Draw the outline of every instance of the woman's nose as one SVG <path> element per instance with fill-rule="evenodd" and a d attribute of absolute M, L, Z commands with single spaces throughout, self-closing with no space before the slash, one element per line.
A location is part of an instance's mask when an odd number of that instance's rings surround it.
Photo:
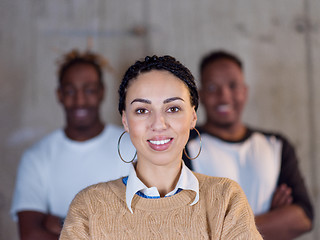
<path fill-rule="evenodd" d="M 154 113 L 152 117 L 152 119 L 151 126 L 152 130 L 156 131 L 160 131 L 166 129 L 167 127 L 166 119 L 164 115 L 160 113 Z"/>

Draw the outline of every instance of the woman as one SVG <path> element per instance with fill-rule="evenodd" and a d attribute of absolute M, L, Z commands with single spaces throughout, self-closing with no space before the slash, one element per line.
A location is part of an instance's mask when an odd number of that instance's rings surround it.
<path fill-rule="evenodd" d="M 136 149 L 137 160 L 133 164 L 128 177 L 105 183 L 99 183 L 80 192 L 73 201 L 70 207 L 60 239 L 235 239 L 262 239 L 256 228 L 252 212 L 242 191 L 236 183 L 227 179 L 210 177 L 192 172 L 183 164 L 182 157 L 183 150 L 188 139 L 190 130 L 195 127 L 197 118 L 198 96 L 193 76 L 187 68 L 170 56 L 158 57 L 146 57 L 144 61 L 138 61 L 127 70 L 119 89 L 119 109 L 124 127 Z M 119 150 L 120 158 L 124 160 Z"/>

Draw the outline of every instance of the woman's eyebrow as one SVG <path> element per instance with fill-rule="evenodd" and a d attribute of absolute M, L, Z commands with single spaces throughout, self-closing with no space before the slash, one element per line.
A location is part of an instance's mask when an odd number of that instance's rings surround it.
<path fill-rule="evenodd" d="M 169 98 L 163 101 L 164 104 L 169 103 L 173 101 L 179 100 L 183 101 L 185 100 L 179 97 L 171 97 L 173 98 Z"/>
<path fill-rule="evenodd" d="M 136 98 L 138 99 L 134 99 L 131 103 L 132 104 L 135 102 L 139 102 L 149 104 L 153 103 L 150 100 L 141 98 Z M 173 101 L 179 100 L 184 101 L 182 98 L 178 97 L 173 97 L 166 99 L 162 102 L 165 104 L 169 103 Z"/>
<path fill-rule="evenodd" d="M 133 104 L 135 102 L 139 102 L 149 104 L 151 104 L 151 101 L 146 99 L 138 98 L 136 99 L 135 99 L 130 103 Z"/>

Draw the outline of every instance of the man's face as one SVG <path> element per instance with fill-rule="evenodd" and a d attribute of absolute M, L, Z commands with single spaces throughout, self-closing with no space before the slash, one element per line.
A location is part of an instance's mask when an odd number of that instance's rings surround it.
<path fill-rule="evenodd" d="M 63 106 L 66 114 L 67 124 L 67 128 L 85 129 L 89 129 L 100 123 L 99 109 L 103 99 L 104 91 L 103 87 L 99 81 L 98 74 L 93 66 L 89 64 L 75 64 L 68 69 L 65 73 L 62 80 L 61 85 L 58 89 L 57 92 L 59 100 Z"/>
<path fill-rule="evenodd" d="M 207 123 L 220 128 L 229 128 L 241 122 L 241 116 L 247 97 L 247 88 L 244 82 L 244 79 L 242 71 L 232 60 L 222 59 L 205 66 L 201 75 L 201 80 L 202 86 L 200 92 L 200 99 L 206 111 L 207 117 Z"/>

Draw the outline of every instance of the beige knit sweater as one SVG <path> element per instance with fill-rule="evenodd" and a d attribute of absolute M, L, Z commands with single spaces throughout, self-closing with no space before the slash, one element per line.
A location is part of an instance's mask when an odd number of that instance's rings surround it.
<path fill-rule="evenodd" d="M 132 202 L 133 215 L 128 209 L 125 200 L 125 192 L 126 188 L 121 179 L 105 183 L 100 183 L 89 187 L 81 191 L 75 198 L 71 204 L 60 238 L 61 240 L 72 239 L 89 239 L 96 240 L 115 239 L 119 240 L 138 239 L 188 239 L 192 240 L 209 239 L 224 239 L 228 240 L 237 239 L 242 239 L 246 240 L 255 239 L 262 239 L 256 228 L 254 221 L 254 217 L 243 192 L 237 183 L 225 178 L 216 178 L 194 173 L 199 180 L 200 190 L 200 198 L 197 204 L 190 206 L 195 196 L 194 191 L 183 190 L 175 195 L 170 197 L 155 199 L 147 199 L 135 195 Z"/>

